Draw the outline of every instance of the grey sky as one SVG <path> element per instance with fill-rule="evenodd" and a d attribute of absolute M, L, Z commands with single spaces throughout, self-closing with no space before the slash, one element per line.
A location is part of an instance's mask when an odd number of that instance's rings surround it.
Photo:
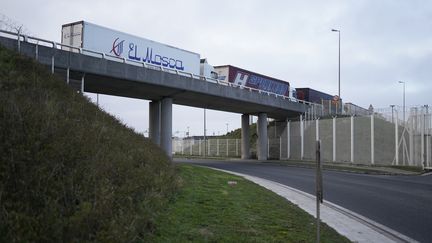
<path fill-rule="evenodd" d="M 25 25 L 30 32 L 38 37 L 60 41 L 61 24 L 83 20 L 199 53 L 214 65 L 230 64 L 288 81 L 295 87 L 309 87 L 337 95 L 338 35 L 330 29 L 336 28 L 341 30 L 341 95 L 345 102 L 351 102 L 362 106 L 387 107 L 391 104 L 402 105 L 402 86 L 397 80 L 406 81 L 407 106 L 431 104 L 432 82 L 432 1 L 409 0 L 301 1 L 239 1 L 204 1 L 194 0 L 168 1 L 60 1 L 43 0 L 39 1 L 10 1 L 0 0 L 3 14 Z M 148 128 L 148 101 L 100 96 L 100 105 L 140 132 Z M 188 125 L 193 134 L 202 134 L 202 109 L 174 106 L 173 131 L 186 131 Z M 208 111 L 208 134 L 225 132 L 227 122 L 230 130 L 240 126 L 240 115 L 213 111 Z"/>

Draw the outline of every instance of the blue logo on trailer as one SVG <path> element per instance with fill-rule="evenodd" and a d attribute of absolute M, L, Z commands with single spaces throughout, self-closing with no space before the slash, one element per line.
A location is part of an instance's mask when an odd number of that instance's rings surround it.
<path fill-rule="evenodd" d="M 141 61 L 155 65 L 166 67 L 179 70 L 184 71 L 183 61 L 172 57 L 162 55 L 153 51 L 153 49 L 148 47 L 146 49 L 146 55 L 141 57 L 138 52 L 138 45 L 132 42 L 130 42 L 128 46 L 128 59 L 137 61 Z M 119 41 L 119 38 L 116 38 L 113 42 L 111 51 L 110 52 L 119 57 L 123 54 L 123 48 L 125 40 Z"/>

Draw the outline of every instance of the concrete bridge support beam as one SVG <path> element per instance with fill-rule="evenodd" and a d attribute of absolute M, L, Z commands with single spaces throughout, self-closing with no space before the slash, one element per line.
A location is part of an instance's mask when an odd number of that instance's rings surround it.
<path fill-rule="evenodd" d="M 161 102 L 161 147 L 166 153 L 169 158 L 172 158 L 172 109 L 173 99 L 171 98 L 164 98 Z"/>
<path fill-rule="evenodd" d="M 265 113 L 259 113 L 258 118 L 257 128 L 258 138 L 258 146 L 257 150 L 258 154 L 258 160 L 267 160 L 268 150 L 268 146 L 267 127 L 267 114 Z"/>
<path fill-rule="evenodd" d="M 160 120 L 160 101 L 151 101 L 149 104 L 149 137 L 155 144 L 160 145 L 160 125 L 161 127 Z"/>
<path fill-rule="evenodd" d="M 247 114 L 243 114 L 241 117 L 241 159 L 250 159 L 250 137 L 249 122 L 250 116 Z"/>

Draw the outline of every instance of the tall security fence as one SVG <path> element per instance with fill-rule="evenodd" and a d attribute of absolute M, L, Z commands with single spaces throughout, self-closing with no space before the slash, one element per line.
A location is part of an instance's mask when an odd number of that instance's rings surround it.
<path fill-rule="evenodd" d="M 432 131 L 432 118 L 427 106 L 411 108 L 406 114 L 407 120 L 403 121 L 403 115 L 398 106 L 387 109 L 373 110 L 370 115 L 347 116 L 317 119 L 307 119 L 302 116 L 296 120 L 280 122 L 275 122 L 268 128 L 269 142 L 269 158 L 278 159 L 313 160 L 315 156 L 315 140 L 321 140 L 321 154 L 323 161 L 372 165 L 404 165 L 419 166 L 432 168 L 432 141 L 431 137 Z"/>
<path fill-rule="evenodd" d="M 175 155 L 196 156 L 222 157 L 241 157 L 241 148 L 240 139 L 213 139 L 215 138 L 207 139 L 198 139 L 186 138 L 182 139 L 178 138 L 173 140 L 173 152 Z"/>
<path fill-rule="evenodd" d="M 268 158 L 279 160 L 315 160 L 315 140 L 321 140 L 321 157 L 324 162 L 346 163 L 370 165 L 400 165 L 419 166 L 432 169 L 432 116 L 428 106 L 410 108 L 404 113 L 402 107 L 395 107 L 380 109 L 361 110 L 354 115 L 343 115 L 328 117 L 314 118 L 314 115 L 305 115 L 298 118 L 284 121 L 271 121 L 268 126 Z M 241 157 L 241 139 L 227 139 L 215 138 L 205 139 L 179 138 L 173 140 L 173 151 L 176 155 L 220 157 Z M 256 144 L 251 144 L 251 154 L 256 154 Z"/>

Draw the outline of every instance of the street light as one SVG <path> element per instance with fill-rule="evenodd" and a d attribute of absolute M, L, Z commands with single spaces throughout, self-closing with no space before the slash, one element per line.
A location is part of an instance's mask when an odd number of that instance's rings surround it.
<path fill-rule="evenodd" d="M 399 81 L 399 83 L 403 84 L 403 121 L 405 124 L 405 82 L 403 81 Z"/>
<path fill-rule="evenodd" d="M 331 31 L 336 32 L 338 32 L 339 41 L 338 42 L 339 46 L 338 59 L 339 60 L 338 65 L 338 95 L 339 99 L 341 99 L 340 90 L 340 41 L 341 37 L 340 36 L 341 34 L 340 30 L 336 29 L 332 29 Z"/>
<path fill-rule="evenodd" d="M 226 123 L 227 131 L 226 133 L 228 134 L 229 128 L 228 130 L 229 123 Z"/>

